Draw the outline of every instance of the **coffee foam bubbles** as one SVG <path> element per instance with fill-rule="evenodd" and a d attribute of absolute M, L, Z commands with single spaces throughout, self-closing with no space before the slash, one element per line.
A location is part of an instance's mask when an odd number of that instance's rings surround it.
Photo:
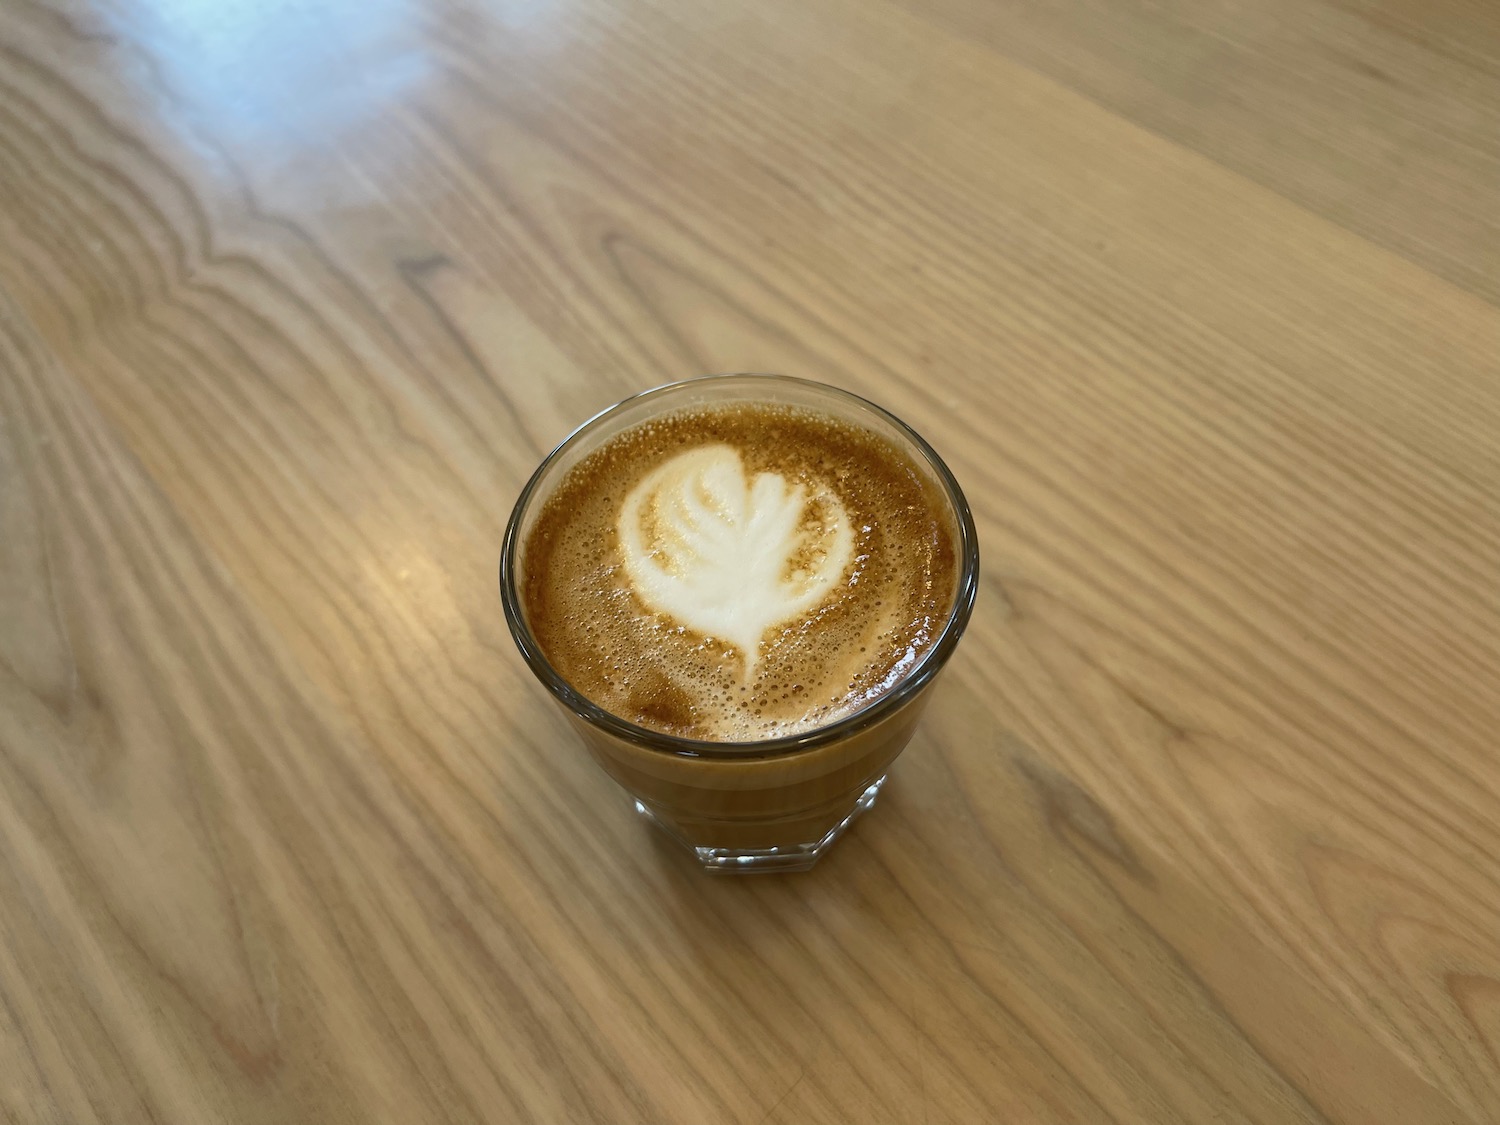
<path fill-rule="evenodd" d="M 929 651 L 950 609 L 956 586 L 955 524 L 939 487 L 905 450 L 855 424 L 814 411 L 752 401 L 700 407 L 661 415 L 617 434 L 583 457 L 556 482 L 525 538 L 523 595 L 527 620 L 546 658 L 571 686 L 603 709 L 643 727 L 686 737 L 748 743 L 815 728 L 866 706 L 901 682 Z"/>
<path fill-rule="evenodd" d="M 776 471 L 747 475 L 741 453 L 730 445 L 715 443 L 684 451 L 644 476 L 624 497 L 617 524 L 621 561 L 633 592 L 648 608 L 706 637 L 723 640 L 738 649 L 747 681 L 754 674 L 765 633 L 774 626 L 799 619 L 816 609 L 842 580 L 854 557 L 854 539 L 844 505 L 827 485 L 790 484 Z"/>

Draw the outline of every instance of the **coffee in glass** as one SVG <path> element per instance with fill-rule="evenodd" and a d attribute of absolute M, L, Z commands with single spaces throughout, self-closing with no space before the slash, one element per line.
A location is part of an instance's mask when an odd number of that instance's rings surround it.
<path fill-rule="evenodd" d="M 533 671 L 563 704 L 596 760 L 635 797 L 637 807 L 716 871 L 794 870 L 810 867 L 856 816 L 873 804 L 890 764 L 909 739 L 932 679 L 951 653 L 968 619 L 977 586 L 978 554 L 973 522 L 958 485 L 930 447 L 898 419 L 862 399 L 821 384 L 778 376 L 732 375 L 689 380 L 630 398 L 581 427 L 543 463 L 523 492 L 507 529 L 501 568 L 502 595 L 513 635 Z"/>

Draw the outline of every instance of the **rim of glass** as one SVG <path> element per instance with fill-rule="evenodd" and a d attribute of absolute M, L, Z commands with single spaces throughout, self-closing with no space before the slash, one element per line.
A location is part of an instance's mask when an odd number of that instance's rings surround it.
<path fill-rule="evenodd" d="M 732 372 L 699 376 L 658 386 L 628 397 L 589 418 L 566 436 L 540 463 L 523 487 L 507 523 L 500 557 L 499 586 L 507 624 L 526 664 L 555 698 L 586 723 L 628 742 L 674 756 L 741 760 L 786 756 L 819 748 L 874 725 L 917 694 L 941 669 L 953 652 L 971 616 L 978 589 L 980 564 L 977 531 L 971 510 L 955 477 L 931 445 L 913 428 L 891 412 L 861 396 L 826 383 L 792 376 L 752 372 Z M 805 385 L 851 402 L 878 415 L 904 437 L 927 462 L 953 508 L 959 538 L 958 557 L 960 569 L 952 606 L 939 636 L 910 673 L 885 695 L 842 718 L 800 733 L 751 742 L 727 742 L 684 738 L 632 723 L 595 704 L 573 686 L 550 664 L 524 618 L 515 559 L 520 545 L 520 524 L 548 468 L 571 446 L 626 407 L 704 381 L 730 378 Z"/>

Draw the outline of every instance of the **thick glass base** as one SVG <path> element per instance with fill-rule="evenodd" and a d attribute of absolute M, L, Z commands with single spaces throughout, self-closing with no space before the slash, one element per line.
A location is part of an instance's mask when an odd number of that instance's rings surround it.
<path fill-rule="evenodd" d="M 806 871 L 811 868 L 861 814 L 873 806 L 887 778 L 883 775 L 867 787 L 859 796 L 850 812 L 821 838 L 813 842 L 757 849 L 713 848 L 686 844 L 676 832 L 639 800 L 634 801 L 636 812 L 693 852 L 700 864 L 708 871 L 729 874 L 746 874 Z"/>

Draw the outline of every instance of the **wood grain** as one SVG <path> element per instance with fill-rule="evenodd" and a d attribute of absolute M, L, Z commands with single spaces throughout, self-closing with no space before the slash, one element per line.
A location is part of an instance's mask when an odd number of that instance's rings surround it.
<path fill-rule="evenodd" d="M 1500 166 L 1500 20 L 1477 0 L 1247 0 L 1213 5 L 1125 0 L 681 2 L 13 0 L 0 13 L 0 1117 L 22 1123 L 653 1122 L 1500 1123 Z M 493 584 L 501 526 L 525 475 L 570 426 L 632 390 L 706 370 L 785 370 L 852 387 L 908 417 L 948 458 L 977 508 L 987 574 L 973 626 L 879 808 L 808 877 L 715 882 L 645 830 L 578 747 L 509 644 Z"/>

